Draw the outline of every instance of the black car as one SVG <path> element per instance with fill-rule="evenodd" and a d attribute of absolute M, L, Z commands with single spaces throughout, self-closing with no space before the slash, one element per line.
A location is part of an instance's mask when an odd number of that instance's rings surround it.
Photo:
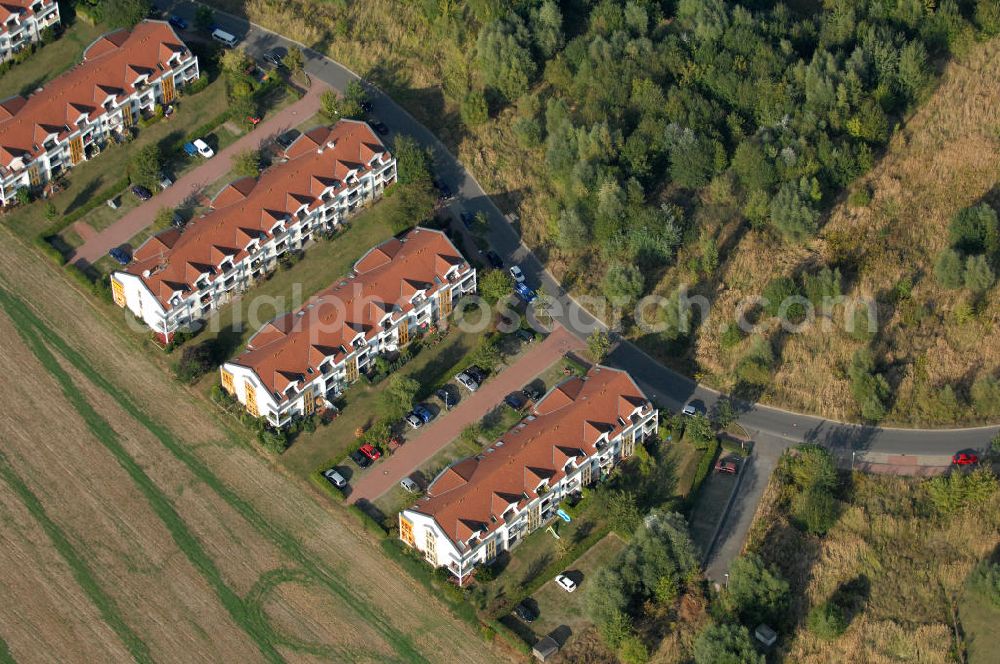
<path fill-rule="evenodd" d="M 152 194 L 150 190 L 143 186 L 139 185 L 132 185 L 130 190 L 136 197 L 142 201 L 146 201 L 152 198 Z"/>
<path fill-rule="evenodd" d="M 389 128 L 382 121 L 374 120 L 370 123 L 377 133 L 381 135 L 385 135 L 389 133 Z"/>
<path fill-rule="evenodd" d="M 360 468 L 365 468 L 372 464 L 372 460 L 370 459 L 358 450 L 355 450 L 350 453 L 350 457 Z"/>
<path fill-rule="evenodd" d="M 445 386 L 435 391 L 435 396 L 444 403 L 446 410 L 449 410 L 455 406 L 457 400 L 449 391 Z"/>
<path fill-rule="evenodd" d="M 367 100 L 362 100 L 359 104 L 363 112 L 367 113 L 371 113 L 373 109 L 371 102 Z"/>
<path fill-rule="evenodd" d="M 514 609 L 513 612 L 515 616 L 524 622 L 529 623 L 533 622 L 538 616 L 526 603 L 522 602 L 517 605 Z"/>
<path fill-rule="evenodd" d="M 287 131 L 277 137 L 276 141 L 282 148 L 286 149 L 290 147 L 301 134 L 297 129 L 292 129 Z"/>
<path fill-rule="evenodd" d="M 471 228 L 475 220 L 475 216 L 468 212 L 461 212 L 460 217 L 462 222 L 466 228 Z"/>
<path fill-rule="evenodd" d="M 504 266 L 503 260 L 501 258 L 496 252 L 492 250 L 485 251 L 485 255 L 491 266 L 495 269 L 502 269 Z"/>
<path fill-rule="evenodd" d="M 128 265 L 131 260 L 131 252 L 127 247 L 123 246 L 113 247 L 109 252 L 109 255 L 122 266 Z"/>
<path fill-rule="evenodd" d="M 171 225 L 173 227 L 179 229 L 183 228 L 186 224 L 186 221 L 183 216 L 179 213 L 175 211 L 172 216 Z"/>
<path fill-rule="evenodd" d="M 449 187 L 444 183 L 440 181 L 435 180 L 434 183 L 435 188 L 439 191 L 440 197 L 443 200 L 448 200 L 452 198 L 452 193 Z"/>
<path fill-rule="evenodd" d="M 515 336 L 523 342 L 526 343 L 530 343 L 535 340 L 535 336 L 533 332 L 524 328 L 520 328 L 514 332 Z"/>
<path fill-rule="evenodd" d="M 529 399 L 533 401 L 537 401 L 542 398 L 543 392 L 539 389 L 531 385 L 528 385 L 523 388 L 522 393 Z"/>
<path fill-rule="evenodd" d="M 472 365 L 464 371 L 470 376 L 478 383 L 482 384 L 485 379 L 487 375 L 486 371 L 476 365 Z"/>
<path fill-rule="evenodd" d="M 275 47 L 265 52 L 262 57 L 263 57 L 264 61 L 274 66 L 279 68 L 283 66 L 283 60 L 287 53 L 287 49 L 280 47 Z"/>
<path fill-rule="evenodd" d="M 179 30 L 186 30 L 188 26 L 187 22 L 179 16 L 175 15 L 171 15 L 168 20 L 168 23 L 173 27 Z"/>
<path fill-rule="evenodd" d="M 521 392 L 513 392 L 504 397 L 504 403 L 515 410 L 519 410 L 525 406 L 527 402 L 525 395 Z"/>

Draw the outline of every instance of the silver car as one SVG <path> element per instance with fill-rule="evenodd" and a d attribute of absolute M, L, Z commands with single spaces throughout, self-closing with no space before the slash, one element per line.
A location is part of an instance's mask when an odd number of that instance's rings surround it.
<path fill-rule="evenodd" d="M 455 378 L 456 381 L 471 392 L 475 392 L 479 388 L 479 383 L 466 372 L 460 372 Z"/>
<path fill-rule="evenodd" d="M 409 477 L 404 477 L 400 482 L 400 486 L 406 491 L 411 493 L 415 493 L 419 492 L 419 486 Z"/>
<path fill-rule="evenodd" d="M 323 472 L 323 476 L 332 484 L 341 490 L 347 486 L 347 481 L 336 469 L 332 468 Z"/>

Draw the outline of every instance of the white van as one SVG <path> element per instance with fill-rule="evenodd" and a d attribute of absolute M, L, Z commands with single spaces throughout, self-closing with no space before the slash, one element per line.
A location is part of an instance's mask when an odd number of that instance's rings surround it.
<path fill-rule="evenodd" d="M 217 28 L 212 33 L 212 38 L 229 48 L 233 48 L 238 44 L 238 40 L 234 35 Z"/>

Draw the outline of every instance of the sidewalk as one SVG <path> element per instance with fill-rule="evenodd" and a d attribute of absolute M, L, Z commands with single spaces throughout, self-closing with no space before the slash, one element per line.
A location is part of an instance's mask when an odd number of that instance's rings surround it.
<path fill-rule="evenodd" d="M 490 379 L 476 392 L 464 397 L 455 409 L 431 423 L 388 458 L 379 462 L 354 485 L 349 499 L 352 503 L 362 499 L 372 501 L 390 489 L 457 438 L 466 427 L 478 421 L 491 409 L 500 404 L 506 395 L 522 388 L 541 372 L 568 352 L 581 350 L 584 345 L 560 325 L 545 340 L 531 349 L 512 365 Z"/>
<path fill-rule="evenodd" d="M 314 115 L 320 109 L 319 96 L 328 87 L 317 79 L 302 99 L 267 117 L 253 130 L 177 180 L 172 186 L 132 210 L 106 229 L 88 234 L 85 230 L 81 235 L 86 241 L 69 259 L 70 263 L 92 264 L 107 254 L 109 250 L 130 240 L 153 222 L 157 213 L 162 207 L 174 208 L 182 204 L 188 197 L 222 177 L 231 170 L 232 157 L 249 149 L 258 149 L 262 143 L 277 136 Z"/>

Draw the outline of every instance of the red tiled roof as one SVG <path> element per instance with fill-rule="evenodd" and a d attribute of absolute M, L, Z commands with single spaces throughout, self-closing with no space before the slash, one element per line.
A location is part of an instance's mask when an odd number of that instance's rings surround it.
<path fill-rule="evenodd" d="M 0 4 L 0 23 L 5 23 L 12 15 L 16 14 L 20 15 L 22 21 L 34 14 L 30 6 L 38 0 L 3 0 Z M 0 26 L 0 33 L 6 32 L 6 25 Z M 47 4 L 47 7 L 51 7 L 51 4 Z"/>
<path fill-rule="evenodd" d="M 9 167 L 12 160 L 26 154 L 36 156 L 44 152 L 42 142 L 52 133 L 63 139 L 78 127 L 75 123 L 82 114 L 93 120 L 105 111 L 101 106 L 108 96 L 119 98 L 134 91 L 133 85 L 138 71 L 157 77 L 161 71 L 169 71 L 168 60 L 172 53 L 185 51 L 186 47 L 167 23 L 158 21 L 146 21 L 139 24 L 130 32 L 122 30 L 100 37 L 84 53 L 84 61 L 26 99 L 16 97 L 1 104 L 0 119 L 0 166 Z"/>
<path fill-rule="evenodd" d="M 441 269 L 440 257 L 445 257 L 447 266 L 464 264 L 464 259 L 444 233 L 436 230 L 416 228 L 400 239 L 391 239 L 372 249 L 355 264 L 355 275 L 340 280 L 317 294 L 302 307 L 265 325 L 251 340 L 246 351 L 231 362 L 252 369 L 271 393 L 278 393 L 278 402 L 284 399 L 284 391 L 290 383 L 307 382 L 327 356 L 339 361 L 347 355 L 356 336 L 361 333 L 367 338 L 374 337 L 387 313 L 393 321 L 412 309 L 407 292 L 400 287 L 407 280 L 421 281 L 432 291 L 445 283 L 446 270 Z"/>
<path fill-rule="evenodd" d="M 336 167 L 342 158 L 356 158 L 363 144 L 373 143 L 383 155 L 380 165 L 392 158 L 366 123 L 343 121 L 334 126 L 320 128 L 309 133 L 326 136 L 311 149 L 299 151 L 297 157 L 268 169 L 259 179 L 244 178 L 231 183 L 218 194 L 213 203 L 215 209 L 203 217 L 193 220 L 179 237 L 167 243 L 150 240 L 135 251 L 134 260 L 124 271 L 141 277 L 166 310 L 171 308 L 170 300 L 176 290 L 185 296 L 192 291 L 200 275 L 207 272 L 211 281 L 218 277 L 218 267 L 224 256 L 231 256 L 235 264 L 247 256 L 246 247 L 254 237 L 263 242 L 272 236 L 271 229 L 289 215 L 286 228 L 294 223 L 294 213 L 303 205 L 313 208 L 319 205 L 321 191 L 303 192 L 312 177 L 335 179 L 334 194 L 343 189 L 347 172 Z M 333 145 L 318 152 L 316 146 L 324 146 Z M 367 167 L 356 173 L 360 177 Z"/>
<path fill-rule="evenodd" d="M 411 507 L 413 511 L 431 516 L 453 542 L 467 541 L 474 533 L 495 531 L 503 522 L 503 513 L 513 503 L 520 509 L 537 495 L 536 489 L 545 478 L 551 487 L 564 477 L 566 466 L 570 459 L 579 461 L 594 454 L 601 433 L 607 432 L 610 441 L 631 423 L 627 418 L 636 410 L 651 407 L 644 394 L 626 372 L 604 367 L 594 367 L 584 378 L 574 377 L 557 386 L 534 408 L 531 415 L 504 434 L 481 455 L 463 460 L 444 471 L 428 489 L 428 498 Z"/>

